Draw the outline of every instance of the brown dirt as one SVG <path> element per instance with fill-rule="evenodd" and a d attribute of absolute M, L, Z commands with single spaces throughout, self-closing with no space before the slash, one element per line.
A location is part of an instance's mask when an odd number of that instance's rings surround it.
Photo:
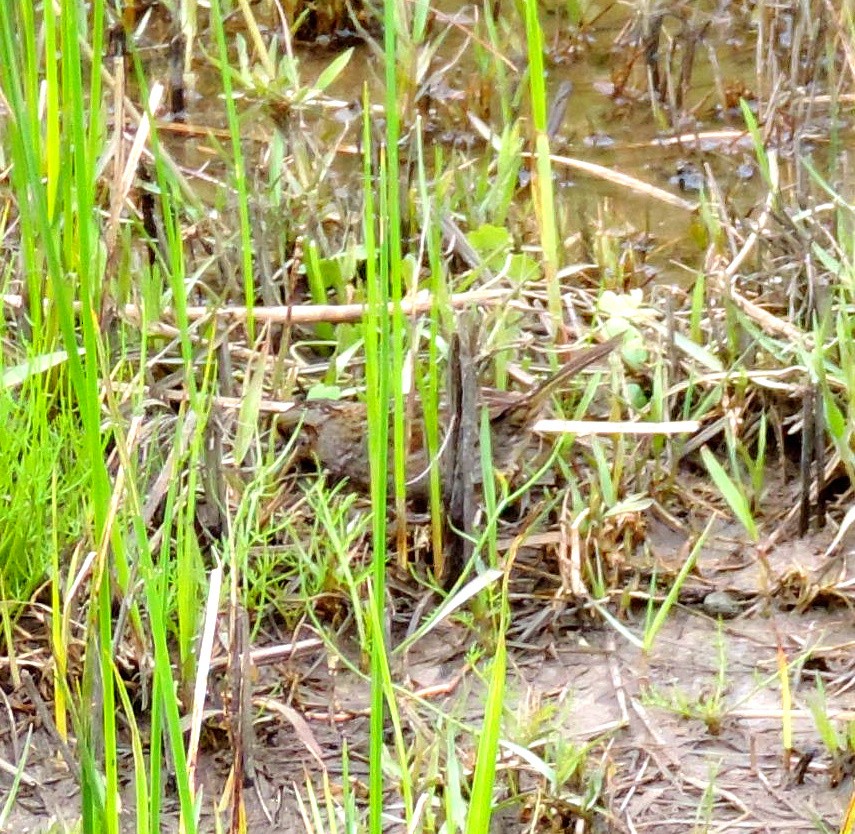
<path fill-rule="evenodd" d="M 815 593 L 820 584 L 811 582 L 829 535 L 783 546 L 769 554 L 770 575 L 765 576 L 749 551 L 707 550 L 684 597 L 691 602 L 710 589 L 728 587 L 743 607 L 738 617 L 716 622 L 697 601 L 674 610 L 648 658 L 610 627 L 583 623 L 582 612 L 568 608 L 547 618 L 550 622 L 523 643 L 518 640 L 536 609 L 527 602 L 512 631 L 508 686 L 509 723 L 505 733 L 514 738 L 560 736 L 565 742 L 592 743 L 582 784 L 597 776 L 603 783 L 589 826 L 596 831 L 744 831 L 837 829 L 851 791 L 850 760 L 832 757 L 822 744 L 807 705 L 822 678 L 830 714 L 852 709 L 854 622 L 842 594 Z M 339 780 L 341 744 L 347 739 L 358 798 L 366 781 L 368 686 L 362 679 L 343 670 L 323 650 L 263 669 L 255 688 L 285 702 L 282 690 L 291 687 L 293 707 L 306 721 L 334 784 Z M 303 830 L 294 791 L 305 793 L 306 778 L 319 786 L 320 766 L 307 749 L 306 733 L 267 709 L 256 718 L 254 752 L 257 777 L 245 793 L 250 831 Z M 396 675 L 413 691 L 445 682 L 452 688 L 436 705 L 477 725 L 484 687 L 466 666 L 465 651 L 473 640 L 462 625 L 444 624 L 397 661 Z M 78 801 L 76 788 L 44 730 L 36 729 L 26 772 L 31 783 L 22 787 L 7 830 L 19 832 L 41 831 L 51 817 L 74 822 Z M 549 801 L 533 822 L 531 800 L 515 801 L 497 813 L 495 831 L 560 831 L 572 824 L 579 811 L 574 792 L 566 788 L 548 792 Z M 230 759 L 230 746 L 212 729 L 198 773 L 204 790 L 202 831 L 214 831 L 214 808 L 221 797 Z M 794 751 L 783 754 L 778 648 L 789 663 L 793 702 Z M 0 711 L 0 756 L 13 762 L 12 736 L 20 747 L 29 718 L 11 693 L 14 732 L 6 710 Z M 420 732 L 428 744 L 434 723 L 433 715 L 404 697 L 402 715 L 412 739 Z M 519 792 L 533 797 L 541 779 L 509 753 L 502 764 L 517 773 Z M 126 750 L 123 761 L 127 830 L 133 830 L 130 756 Z M 721 706 L 706 723 L 698 714 L 715 699 L 721 656 L 724 660 Z M 624 623 L 637 636 L 643 633 L 644 606 L 628 610 Z M 471 749 L 460 742 L 462 765 L 471 766 Z M 695 708 L 694 718 L 678 715 L 677 702 Z M 743 562 L 743 567 L 724 571 L 722 559 Z M 746 589 L 765 586 L 771 590 L 765 599 Z M 10 776 L 0 773 L 0 794 L 8 791 Z M 833 720 L 839 732 L 847 728 L 840 719 Z M 543 745 L 533 744 L 534 753 L 544 755 Z M 544 706 L 555 708 L 546 720 Z"/>

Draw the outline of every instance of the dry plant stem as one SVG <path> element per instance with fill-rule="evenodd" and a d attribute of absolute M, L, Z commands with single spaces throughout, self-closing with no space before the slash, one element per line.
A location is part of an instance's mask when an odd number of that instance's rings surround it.
<path fill-rule="evenodd" d="M 581 436 L 623 434 L 630 435 L 654 435 L 693 434 L 699 430 L 701 423 L 697 420 L 690 420 L 662 422 L 603 421 L 545 419 L 541 419 L 530 426 L 533 432 L 544 434 L 572 434 Z"/>
<path fill-rule="evenodd" d="M 79 767 L 68 745 L 59 733 L 48 708 L 41 697 L 29 671 L 25 669 L 21 671 L 21 680 L 29 698 L 40 720 L 52 739 L 74 779 L 80 784 L 81 776 Z"/>
<path fill-rule="evenodd" d="M 159 150 L 160 157 L 169 170 L 170 174 L 180 186 L 183 195 L 194 205 L 198 205 L 198 198 L 184 176 L 179 166 L 162 145 Z M 141 124 L 143 116 L 128 96 L 123 97 L 123 109 L 137 126 Z M 115 94 L 119 85 L 102 62 L 101 67 L 101 77 Z M 92 48 L 85 38 L 80 37 L 80 48 L 85 54 L 90 66 L 93 62 Z M 104 159 L 105 165 L 110 159 Z"/>
<path fill-rule="evenodd" d="M 636 143 L 630 143 L 624 146 L 627 149 L 657 148 L 695 146 L 707 146 L 712 142 L 718 142 L 734 144 L 748 137 L 748 131 L 728 128 L 719 130 L 709 130 L 683 134 L 676 136 L 658 138 L 654 140 Z"/>
<path fill-rule="evenodd" d="M 325 322 L 330 323 L 348 323 L 360 321 L 367 311 L 367 306 L 360 304 L 339 305 L 307 305 L 249 308 L 241 306 L 228 306 L 213 310 L 204 306 L 189 306 L 186 312 L 188 319 L 192 321 L 212 317 L 244 321 L 252 314 L 256 321 L 277 323 L 296 324 Z M 504 289 L 470 291 L 450 296 L 448 300 L 452 307 L 463 307 L 473 304 L 498 304 L 512 293 Z M 405 315 L 429 312 L 433 308 L 434 299 L 428 292 L 420 292 L 414 298 L 403 300 L 399 305 Z M 126 305 L 124 311 L 130 320 L 139 320 L 139 308 L 135 305 Z M 389 303 L 390 315 L 394 310 L 394 305 Z M 166 310 L 164 316 L 171 317 L 171 311 Z"/>
<path fill-rule="evenodd" d="M 309 638 L 282 645 L 253 650 L 249 652 L 249 662 L 254 667 L 288 660 L 299 655 L 315 651 L 323 647 L 323 641 L 317 638 Z M 222 656 L 211 660 L 210 666 L 211 671 L 220 671 L 228 665 L 229 661 L 228 657 Z"/>
<path fill-rule="evenodd" d="M 125 81 L 124 67 L 125 47 L 123 31 L 114 42 L 114 46 L 120 42 L 122 47 L 113 57 L 116 82 L 113 106 L 114 115 L 113 132 L 114 152 L 112 180 L 110 184 L 110 211 L 105 230 L 105 242 L 107 254 L 107 263 L 111 265 L 117 236 L 119 219 L 126 194 L 120 187 L 125 164 L 124 117 Z M 146 117 L 144 126 L 140 124 L 137 135 L 144 134 L 147 138 L 148 130 L 148 121 Z"/>
<path fill-rule="evenodd" d="M 17 775 L 19 768 L 4 759 L 0 759 L 0 772 L 6 773 L 13 778 Z M 26 773 L 22 773 L 20 777 L 21 783 L 30 788 L 39 788 L 39 782 L 35 779 Z"/>
<path fill-rule="evenodd" d="M 252 715 L 252 699 L 251 694 L 253 674 L 249 651 L 249 622 L 247 610 L 241 606 L 237 613 L 235 638 L 236 648 L 234 655 L 235 662 L 232 666 L 231 697 L 233 712 L 231 726 L 234 754 L 233 777 L 233 808 L 236 815 L 243 813 L 243 786 L 255 780 L 255 772 L 253 754 L 254 741 Z M 234 815 L 235 831 L 242 830 L 237 824 L 239 817 Z"/>
<path fill-rule="evenodd" d="M 19 760 L 21 755 L 17 730 L 13 710 L 5 691 L 0 687 L 0 699 L 2 699 L 5 709 L 9 730 L 9 742 L 11 749 L 11 753 L 14 760 Z M 0 763 L 0 770 L 4 766 Z M 20 685 L 18 681 L 16 687 Z"/>
<path fill-rule="evenodd" d="M 232 567 L 232 585 L 230 593 L 229 622 L 229 696 L 226 708 L 227 725 L 233 752 L 232 769 L 230 776 L 232 818 L 233 830 L 240 830 L 236 824 L 244 809 L 243 786 L 254 774 L 252 766 L 252 740 L 247 733 L 247 724 L 251 733 L 250 679 L 251 675 L 249 648 L 249 629 L 247 612 L 235 597 L 235 580 L 237 571 Z"/>
<path fill-rule="evenodd" d="M 620 724 L 628 727 L 630 718 L 627 706 L 627 693 L 621 673 L 621 668 L 616 658 L 616 649 L 614 635 L 609 633 L 606 639 L 606 648 L 609 668 L 612 685 L 620 713 Z"/>
<path fill-rule="evenodd" d="M 151 130 L 149 118 L 147 112 L 142 118 L 135 133 L 127 159 L 122 169 L 119 186 L 111 212 L 108 228 L 108 243 L 110 252 L 115 240 L 118 223 L 118 214 L 127 197 L 134 182 L 138 165 L 150 135 Z M 156 112 L 160 105 L 164 91 L 163 85 L 158 82 L 154 84 L 150 92 L 148 112 Z M 121 133 L 116 140 L 123 148 L 123 136 Z M 121 157 L 121 153 L 117 158 L 117 165 Z"/>
<path fill-rule="evenodd" d="M 835 451 L 828 460 L 821 471 L 821 479 L 816 479 L 812 482 L 810 490 L 810 498 L 814 501 L 818 500 L 819 488 L 819 483 L 828 483 L 834 476 L 841 463 L 839 452 Z M 770 547 L 774 546 L 790 529 L 790 525 L 795 521 L 800 512 L 800 504 L 795 504 L 777 525 L 775 529 L 765 541 L 764 545 Z"/>
<path fill-rule="evenodd" d="M 476 508 L 474 485 L 474 475 L 478 462 L 474 458 L 478 452 L 479 418 L 477 399 L 478 387 L 475 373 L 476 339 L 476 327 L 473 318 L 462 316 L 458 324 L 458 330 L 454 335 L 449 366 L 450 434 L 447 454 L 443 455 L 443 484 L 446 519 L 451 529 L 437 573 L 443 580 L 446 587 L 451 587 L 459 578 L 473 553 L 472 539 Z"/>
<path fill-rule="evenodd" d="M 663 189 L 621 172 L 583 160 L 562 156 L 551 155 L 550 159 L 553 163 L 574 169 L 629 189 L 637 193 L 657 200 L 688 212 L 697 211 L 698 205 L 685 200 Z M 523 153 L 523 158 L 529 155 Z"/>
<path fill-rule="evenodd" d="M 214 668 L 211 658 L 213 648 L 222 582 L 222 568 L 219 564 L 210 574 L 208 597 L 205 612 L 205 616 L 196 675 L 191 712 L 190 733 L 188 744 L 187 764 L 189 773 L 191 790 L 195 792 L 195 776 L 198 758 L 199 743 L 210 671 Z M 223 658 L 223 667 L 227 659 Z"/>
<path fill-rule="evenodd" d="M 216 309 L 203 306 L 189 306 L 186 311 L 189 321 L 200 321 L 211 317 L 241 322 L 246 321 L 251 314 L 255 321 L 288 324 L 333 323 L 350 323 L 360 321 L 367 311 L 366 305 L 358 304 L 340 305 L 307 305 L 264 307 L 226 306 Z M 504 289 L 473 290 L 449 296 L 448 303 L 456 308 L 479 304 L 491 305 L 500 303 L 512 295 L 512 291 Z M 412 299 L 402 301 L 400 306 L 405 315 L 430 312 L 435 302 L 428 292 L 420 292 Z M 138 326 L 142 320 L 142 311 L 137 304 L 126 304 L 121 309 L 121 313 L 127 321 Z M 21 310 L 25 303 L 24 296 L 17 294 L 6 294 L 1 296 L 3 305 Z M 164 312 L 165 318 L 172 318 L 175 314 L 168 307 Z M 173 327 L 156 321 L 154 328 L 169 328 Z M 162 332 L 178 335 L 178 330 Z M 75 310 L 80 311 L 80 304 L 76 301 Z"/>
<path fill-rule="evenodd" d="M 814 422 L 814 404 L 815 392 L 813 386 L 808 385 L 804 390 L 802 404 L 802 440 L 800 454 L 800 489 L 798 534 L 801 538 L 807 533 L 810 522 L 811 509 L 810 492 L 812 480 L 812 470 L 815 457 L 815 448 L 817 440 Z"/>
<path fill-rule="evenodd" d="M 766 332 L 773 336 L 784 337 L 798 345 L 808 346 L 810 341 L 808 335 L 790 323 L 773 315 L 740 294 L 731 283 L 742 265 L 752 252 L 767 225 L 777 198 L 775 190 L 770 190 L 767 195 L 763 210 L 753 229 L 738 252 L 728 264 L 715 270 L 713 276 L 716 280 L 720 292 L 725 293 L 747 316 L 753 320 Z M 775 153 L 770 150 L 769 155 L 770 168 L 774 174 L 777 170 Z"/>

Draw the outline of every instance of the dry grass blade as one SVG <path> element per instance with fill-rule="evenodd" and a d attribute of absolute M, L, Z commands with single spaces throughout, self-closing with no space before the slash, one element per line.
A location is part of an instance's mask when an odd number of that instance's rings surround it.
<path fill-rule="evenodd" d="M 159 108 L 164 92 L 163 84 L 156 83 L 150 92 L 147 112 L 143 115 L 138 125 L 127 158 L 119 174 L 118 182 L 114 182 L 111 202 L 110 213 L 105 232 L 108 257 L 112 256 L 114 249 L 122 208 L 134 183 L 140 159 L 149 140 L 150 128 L 149 113 L 156 113 Z M 122 123 L 116 126 L 116 164 L 123 159 L 122 151 L 124 140 Z M 119 100 L 124 103 L 124 94 Z"/>
<path fill-rule="evenodd" d="M 254 705 L 280 715 L 292 725 L 297 737 L 323 770 L 326 770 L 326 764 L 324 760 L 323 752 L 308 723 L 298 711 L 274 699 L 268 698 L 257 698 L 253 700 Z"/>
<path fill-rule="evenodd" d="M 698 204 L 686 200 L 633 176 L 621 172 L 614 169 L 584 160 L 558 155 L 550 155 L 550 161 L 555 164 L 575 169 L 594 177 L 628 189 L 640 195 L 652 198 L 690 213 L 697 211 Z M 497 150 L 501 150 L 501 138 L 473 114 L 469 114 L 470 121 L 481 136 Z M 533 159 L 532 153 L 524 152 L 521 156 L 526 159 Z"/>
<path fill-rule="evenodd" d="M 550 158 L 553 163 L 574 169 L 624 188 L 628 189 L 638 195 L 651 198 L 691 213 L 697 211 L 699 204 L 690 202 L 667 191 L 628 174 L 584 160 L 561 156 L 552 155 Z"/>
<path fill-rule="evenodd" d="M 190 783 L 195 789 L 195 777 L 199 748 L 199 742 L 209 681 L 209 675 L 212 668 L 212 656 L 222 580 L 222 568 L 218 565 L 209 575 L 209 590 L 198 657 L 190 718 L 190 732 L 187 747 L 188 752 L 187 759 L 188 768 L 191 776 Z M 223 658 L 223 666 L 228 661 Z"/>

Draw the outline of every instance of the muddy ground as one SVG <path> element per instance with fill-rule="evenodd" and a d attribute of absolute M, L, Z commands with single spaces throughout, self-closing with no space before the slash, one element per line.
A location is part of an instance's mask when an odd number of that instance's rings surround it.
<path fill-rule="evenodd" d="M 505 735 L 531 739 L 531 751 L 545 757 L 558 737 L 570 747 L 590 744 L 581 777 L 554 791 L 512 751 L 504 750 L 499 784 L 516 784 L 517 796 L 496 811 L 494 831 L 821 831 L 838 829 L 851 791 L 851 754 L 832 755 L 823 745 L 809 707 L 821 679 L 829 715 L 842 738 L 855 715 L 853 700 L 855 624 L 845 598 L 846 552 L 830 565 L 824 555 L 830 533 L 780 546 L 767 555 L 768 573 L 752 548 L 709 547 L 648 656 L 593 614 L 549 600 L 521 599 L 512 628 Z M 251 832 L 304 830 L 295 791 L 305 795 L 306 778 L 320 786 L 322 767 L 310 750 L 315 742 L 334 785 L 340 779 L 342 742 L 351 750 L 351 775 L 358 801 L 364 801 L 368 723 L 368 684 L 346 670 L 322 647 L 261 667 L 254 688 L 256 708 L 253 744 L 255 776 L 245 793 Z M 7 829 L 18 832 L 45 831 L 48 818 L 74 824 L 78 808 L 77 787 L 49 734 L 34 715 L 23 693 L 7 691 L 6 709 L 0 710 L 0 748 L 5 763 L 15 762 L 30 724 L 35 728 L 22 787 Z M 443 711 L 478 725 L 484 688 L 466 664 L 471 631 L 448 621 L 395 660 L 397 678 Z M 204 793 L 201 831 L 212 831 L 231 756 L 216 708 L 212 710 L 199 771 Z M 784 751 L 779 650 L 789 665 L 794 750 Z M 413 740 L 421 725 L 432 729 L 432 714 L 402 695 L 404 722 Z M 134 830 L 130 750 L 123 748 L 126 831 Z M 644 604 L 626 607 L 622 621 L 634 635 L 643 635 Z M 389 830 L 404 830 L 397 798 L 389 794 Z M 469 737 L 458 746 L 464 770 L 473 766 Z M 402 603 L 395 617 L 406 627 L 413 609 Z M 222 680 L 212 680 L 210 705 L 214 707 Z M 12 777 L 0 773 L 0 793 L 7 794 Z M 279 712 L 275 704 L 291 706 L 296 714 Z M 591 807 L 582 809 L 586 790 Z"/>

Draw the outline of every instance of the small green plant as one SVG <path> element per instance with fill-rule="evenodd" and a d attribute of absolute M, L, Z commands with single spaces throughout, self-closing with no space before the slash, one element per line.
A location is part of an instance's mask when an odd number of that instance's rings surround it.
<path fill-rule="evenodd" d="M 713 526 L 714 518 L 711 518 L 705 529 L 697 539 L 691 551 L 671 585 L 665 598 L 659 608 L 655 609 L 653 605 L 653 596 L 651 595 L 647 614 L 647 618 L 642 646 L 645 653 L 649 653 L 652 649 L 657 635 L 665 623 L 669 613 L 678 600 L 680 591 L 694 567 L 700 552 L 705 544 Z"/>
<path fill-rule="evenodd" d="M 830 717 L 825 690 L 821 676 L 817 673 L 815 679 L 816 687 L 814 692 L 809 694 L 807 699 L 809 708 L 821 740 L 826 750 L 838 769 L 843 758 L 855 752 L 855 721 L 847 721 L 842 730 L 837 728 Z"/>
<path fill-rule="evenodd" d="M 721 765 L 721 761 L 712 761 L 708 763 L 709 771 L 709 776 L 696 812 L 696 820 L 694 830 L 698 832 L 710 831 L 714 809 L 717 794 L 716 789 L 716 781 Z"/>
<path fill-rule="evenodd" d="M 719 624 L 715 644 L 717 656 L 716 674 L 711 689 L 689 694 L 677 686 L 666 692 L 652 686 L 645 694 L 644 698 L 647 703 L 670 711 L 687 719 L 699 720 L 704 723 L 711 734 L 716 735 L 720 733 L 728 707 L 726 696 L 728 687 L 726 646 L 723 637 L 721 624 Z"/>
<path fill-rule="evenodd" d="M 757 525 L 751 510 L 751 503 L 748 499 L 741 484 L 728 474 L 707 446 L 702 446 L 701 451 L 701 457 L 713 481 L 734 514 L 742 524 L 752 541 L 756 542 L 760 538 Z"/>

